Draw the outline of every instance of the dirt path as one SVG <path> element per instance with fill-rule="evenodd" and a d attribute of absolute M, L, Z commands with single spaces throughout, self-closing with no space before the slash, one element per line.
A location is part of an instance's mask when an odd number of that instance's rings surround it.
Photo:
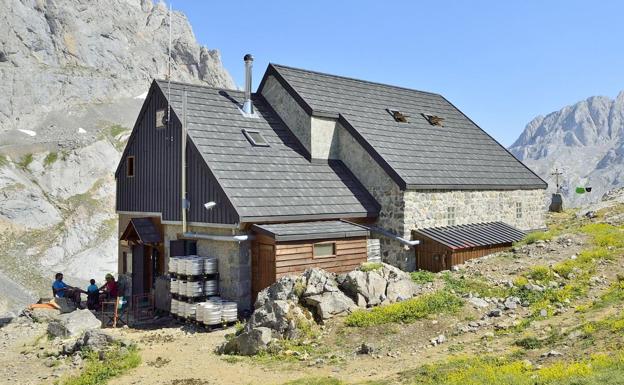
<path fill-rule="evenodd" d="M 618 256 L 615 262 L 599 262 L 593 274 L 596 278 L 585 296 L 544 320 L 538 320 L 521 330 L 511 332 L 508 325 L 516 325 L 532 311 L 527 308 L 519 308 L 498 318 L 486 317 L 487 310 L 466 304 L 462 311 L 454 315 L 441 315 L 406 325 L 387 325 L 369 328 L 348 328 L 338 319 L 330 321 L 326 326 L 317 348 L 319 352 L 301 361 L 296 357 L 271 358 L 267 356 L 258 358 L 219 356 L 213 351 L 233 329 L 208 333 L 187 333 L 177 326 L 153 331 L 120 330 L 114 331 L 138 342 L 143 360 L 141 366 L 122 377 L 111 381 L 112 385 L 133 384 L 192 385 L 211 384 L 281 384 L 290 380 L 308 377 L 332 377 L 350 382 L 393 379 L 397 373 L 425 364 L 437 362 L 455 354 L 504 356 L 519 350 L 513 343 L 523 336 L 532 335 L 542 338 L 551 334 L 562 334 L 591 319 L 598 319 L 621 310 L 615 307 L 584 315 L 574 311 L 574 305 L 589 302 L 599 297 L 619 273 L 624 273 L 623 256 Z M 469 262 L 453 275 L 470 277 L 503 287 L 531 267 L 538 265 L 548 266 L 568 259 L 589 247 L 587 236 L 566 234 L 550 242 L 542 242 L 510 252 L 497 254 Z M 579 353 L 575 342 L 565 337 L 550 345 L 524 352 L 526 357 L 538 365 L 553 360 L 546 353 L 555 347 L 566 358 Z M 375 348 L 372 355 L 356 354 L 357 349 L 363 342 Z M 434 347 L 430 340 L 444 334 L 446 341 Z M 466 331 L 465 325 L 480 324 Z M 591 346 L 584 353 L 592 351 Z"/>

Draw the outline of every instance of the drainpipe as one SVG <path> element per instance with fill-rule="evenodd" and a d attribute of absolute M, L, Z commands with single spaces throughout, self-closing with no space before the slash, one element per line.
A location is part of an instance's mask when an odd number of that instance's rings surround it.
<path fill-rule="evenodd" d="M 358 224 L 343 220 L 345 222 L 360 226 L 365 228 L 372 232 L 376 233 L 381 234 L 389 238 L 396 240 L 405 245 L 409 247 L 413 247 L 421 243 L 419 240 L 409 240 L 401 237 L 387 230 L 377 227 L 373 226 L 369 226 L 361 224 Z"/>
<path fill-rule="evenodd" d="M 178 239 L 204 240 L 210 240 L 232 242 L 242 242 L 252 240 L 254 239 L 253 235 L 246 234 L 240 235 L 224 236 L 226 235 L 216 235 L 200 233 L 188 232 L 183 233 L 178 235 Z"/>

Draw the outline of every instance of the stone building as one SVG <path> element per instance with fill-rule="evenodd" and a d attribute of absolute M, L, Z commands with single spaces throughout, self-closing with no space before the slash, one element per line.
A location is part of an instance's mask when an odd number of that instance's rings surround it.
<path fill-rule="evenodd" d="M 379 240 L 381 259 L 407 270 L 416 269 L 418 242 L 412 231 L 419 229 L 501 222 L 525 231 L 545 228 L 543 196 L 547 184 L 514 157 L 441 95 L 270 64 L 256 93 L 251 92 L 250 75 L 245 92 L 154 80 L 117 170 L 117 208 L 120 224 L 119 271 L 132 274 L 133 292 L 150 292 L 156 285 L 158 275 L 166 275 L 168 257 L 188 253 L 218 257 L 222 296 L 236 300 L 250 308 L 254 294 L 283 274 L 296 273 L 314 265 L 338 272 L 352 269 L 367 258 L 367 245 Z"/>

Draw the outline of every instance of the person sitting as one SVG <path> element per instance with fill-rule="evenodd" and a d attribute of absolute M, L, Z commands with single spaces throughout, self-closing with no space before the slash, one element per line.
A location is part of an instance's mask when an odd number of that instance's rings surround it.
<path fill-rule="evenodd" d="M 98 306 L 99 302 L 99 289 L 96 285 L 95 283 L 95 279 L 91 279 L 90 284 L 87 288 L 87 308 L 90 310 L 96 310 Z"/>
<path fill-rule="evenodd" d="M 118 295 L 118 291 L 117 284 L 113 275 L 109 273 L 105 277 L 106 283 L 98 289 L 103 291 L 102 295 L 99 296 L 101 300 L 107 300 L 115 299 Z"/>
<path fill-rule="evenodd" d="M 55 298 L 66 298 L 72 300 L 79 308 L 81 300 L 80 296 L 82 292 L 80 289 L 67 285 L 63 280 L 63 273 L 56 273 L 54 282 L 52 286 L 53 294 Z"/>

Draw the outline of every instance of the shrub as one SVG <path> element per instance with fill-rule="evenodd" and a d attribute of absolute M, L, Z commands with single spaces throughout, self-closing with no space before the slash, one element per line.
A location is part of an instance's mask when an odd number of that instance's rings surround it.
<path fill-rule="evenodd" d="M 552 271 L 546 266 L 541 265 L 537 265 L 537 266 L 532 267 L 527 274 L 527 277 L 536 281 L 544 281 L 552 279 L 553 277 Z"/>
<path fill-rule="evenodd" d="M 86 353 L 87 362 L 84 371 L 78 375 L 70 377 L 60 382 L 61 385 L 98 385 L 106 383 L 111 378 L 118 376 L 139 365 L 141 361 L 138 351 L 134 348 L 128 350 L 122 349 L 117 347 L 110 351 L 106 352 L 103 360 L 100 360 L 97 353 L 93 352 Z"/>
<path fill-rule="evenodd" d="M 33 154 L 31 153 L 24 155 L 20 160 L 18 164 L 21 168 L 26 169 L 32 163 L 33 159 Z"/>
<path fill-rule="evenodd" d="M 442 277 L 445 282 L 445 285 L 447 289 L 459 294 L 469 294 L 471 293 L 479 295 L 481 297 L 506 297 L 509 293 L 509 289 L 494 286 L 482 280 L 471 278 L 467 278 L 463 276 L 456 277 L 449 273 L 445 273 Z"/>
<path fill-rule="evenodd" d="M 435 277 L 435 274 L 431 272 L 424 270 L 421 270 L 410 273 L 412 279 L 415 283 L 422 284 L 433 282 Z"/>
<path fill-rule="evenodd" d="M 383 264 L 378 262 L 365 262 L 361 264 L 360 269 L 361 271 L 366 272 L 380 270 L 383 268 Z"/>
<path fill-rule="evenodd" d="M 542 341 L 541 341 L 535 337 L 531 336 L 532 337 L 526 337 L 521 339 L 514 342 L 515 345 L 521 347 L 525 349 L 537 349 L 542 347 L 543 346 Z"/>
<path fill-rule="evenodd" d="M 540 240 L 544 241 L 551 240 L 555 236 L 556 236 L 558 232 L 554 230 L 551 230 L 543 232 L 541 231 L 532 232 L 527 234 L 524 239 L 516 243 L 516 245 L 531 244 L 535 243 Z"/>
<path fill-rule="evenodd" d="M 617 248 L 624 247 L 624 230 L 615 226 L 604 223 L 593 223 L 581 227 L 580 231 L 591 236 L 594 244 L 598 246 L 607 247 L 615 247 Z"/>
<path fill-rule="evenodd" d="M 357 310 L 346 317 L 345 322 L 346 326 L 361 327 L 385 324 L 390 323 L 409 323 L 425 317 L 432 314 L 442 313 L 446 312 L 451 313 L 456 311 L 462 306 L 463 302 L 460 298 L 443 290 L 389 305 L 376 307 L 370 310 Z"/>
<path fill-rule="evenodd" d="M 56 152 L 49 152 L 44 159 L 44 166 L 47 167 L 51 165 L 58 160 L 58 153 Z"/>

